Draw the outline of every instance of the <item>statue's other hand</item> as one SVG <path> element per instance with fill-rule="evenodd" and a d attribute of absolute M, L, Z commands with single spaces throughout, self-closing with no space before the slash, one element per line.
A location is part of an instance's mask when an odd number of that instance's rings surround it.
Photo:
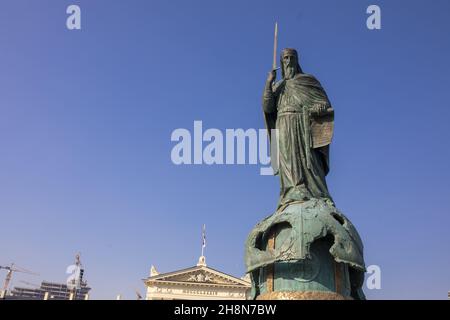
<path fill-rule="evenodd" d="M 325 114 L 327 111 L 327 106 L 325 105 L 315 105 L 314 107 L 313 105 L 312 111 L 311 109 L 312 114 L 319 116 Z"/>
<path fill-rule="evenodd" d="M 276 78 L 276 70 L 271 70 L 268 74 L 267 81 L 268 83 L 272 83 Z"/>

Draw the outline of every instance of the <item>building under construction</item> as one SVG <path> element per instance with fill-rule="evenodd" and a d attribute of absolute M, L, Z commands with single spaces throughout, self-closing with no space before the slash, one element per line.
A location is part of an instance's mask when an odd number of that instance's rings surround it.
<path fill-rule="evenodd" d="M 89 300 L 89 292 L 91 289 L 83 278 L 84 270 L 81 263 L 79 254 L 77 254 L 75 264 L 68 267 L 67 272 L 71 274 L 66 284 L 44 281 L 39 285 L 41 286 L 22 281 L 21 282 L 34 287 L 15 287 L 9 291 L 8 287 L 14 272 L 19 272 L 37 275 L 36 274 L 25 269 L 16 267 L 12 264 L 9 266 L 0 266 L 1 269 L 6 269 L 7 273 L 3 290 L 0 291 L 0 299 L 29 300 Z"/>
<path fill-rule="evenodd" d="M 40 287 L 38 288 L 14 287 L 6 298 L 9 299 L 37 300 L 85 300 L 89 298 L 88 292 L 92 289 L 85 284 L 82 284 L 80 288 L 75 290 L 68 287 L 67 284 L 56 283 L 43 281 Z"/>

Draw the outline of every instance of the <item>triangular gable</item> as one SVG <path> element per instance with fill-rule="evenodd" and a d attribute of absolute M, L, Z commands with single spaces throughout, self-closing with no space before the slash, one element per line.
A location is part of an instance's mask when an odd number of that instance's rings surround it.
<path fill-rule="evenodd" d="M 250 283 L 241 279 L 232 276 L 208 267 L 204 266 L 197 266 L 185 269 L 173 272 L 162 274 L 147 278 L 146 281 L 159 282 L 172 282 L 195 283 L 237 286 L 250 287 Z"/>

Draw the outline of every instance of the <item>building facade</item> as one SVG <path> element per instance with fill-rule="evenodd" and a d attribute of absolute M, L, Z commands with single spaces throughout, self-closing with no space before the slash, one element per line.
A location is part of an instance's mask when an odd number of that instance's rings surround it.
<path fill-rule="evenodd" d="M 149 277 L 143 280 L 146 286 L 146 300 L 246 300 L 251 287 L 250 283 L 247 279 L 237 278 L 206 266 L 205 256 L 201 256 L 197 265 L 192 267 L 176 271 L 159 274 L 153 266 Z"/>
<path fill-rule="evenodd" d="M 81 285 L 81 288 L 74 291 L 65 284 L 43 281 L 39 288 L 16 287 L 7 295 L 3 298 L 11 299 L 32 300 L 85 300 L 89 299 L 89 291 L 92 289 L 86 285 Z"/>

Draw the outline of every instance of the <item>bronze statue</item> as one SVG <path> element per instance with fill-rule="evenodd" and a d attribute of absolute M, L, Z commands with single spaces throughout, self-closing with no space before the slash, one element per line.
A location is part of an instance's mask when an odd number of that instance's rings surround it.
<path fill-rule="evenodd" d="M 272 214 L 259 222 L 251 231 L 246 242 L 245 264 L 252 282 L 251 299 L 365 299 L 363 289 L 365 266 L 363 252 L 363 243 L 356 229 L 351 222 L 335 205 L 329 193 L 325 178 L 329 170 L 329 147 L 333 136 L 334 112 L 326 93 L 320 83 L 314 76 L 303 73 L 299 63 L 297 51 L 289 48 L 282 51 L 281 58 L 281 67 L 282 79 L 275 83 L 276 69 L 277 24 L 275 28 L 274 59 L 272 69 L 267 78 L 263 96 L 263 108 L 266 125 L 270 136 L 274 128 L 278 139 L 271 138 L 271 143 L 276 142 L 277 148 L 271 148 L 271 153 L 272 166 L 280 176 L 281 187 L 277 210 Z"/>
<path fill-rule="evenodd" d="M 279 171 L 281 186 L 278 208 L 295 201 L 305 201 L 312 198 L 332 200 L 328 190 L 325 178 L 329 170 L 329 147 L 333 135 L 334 113 L 326 93 L 320 83 L 314 76 L 303 73 L 298 61 L 298 54 L 295 49 L 287 48 L 282 51 L 280 62 L 281 66 L 282 80 L 275 83 L 276 69 L 270 71 L 265 85 L 263 97 L 263 108 L 266 125 L 270 135 L 271 129 L 278 129 Z"/>

